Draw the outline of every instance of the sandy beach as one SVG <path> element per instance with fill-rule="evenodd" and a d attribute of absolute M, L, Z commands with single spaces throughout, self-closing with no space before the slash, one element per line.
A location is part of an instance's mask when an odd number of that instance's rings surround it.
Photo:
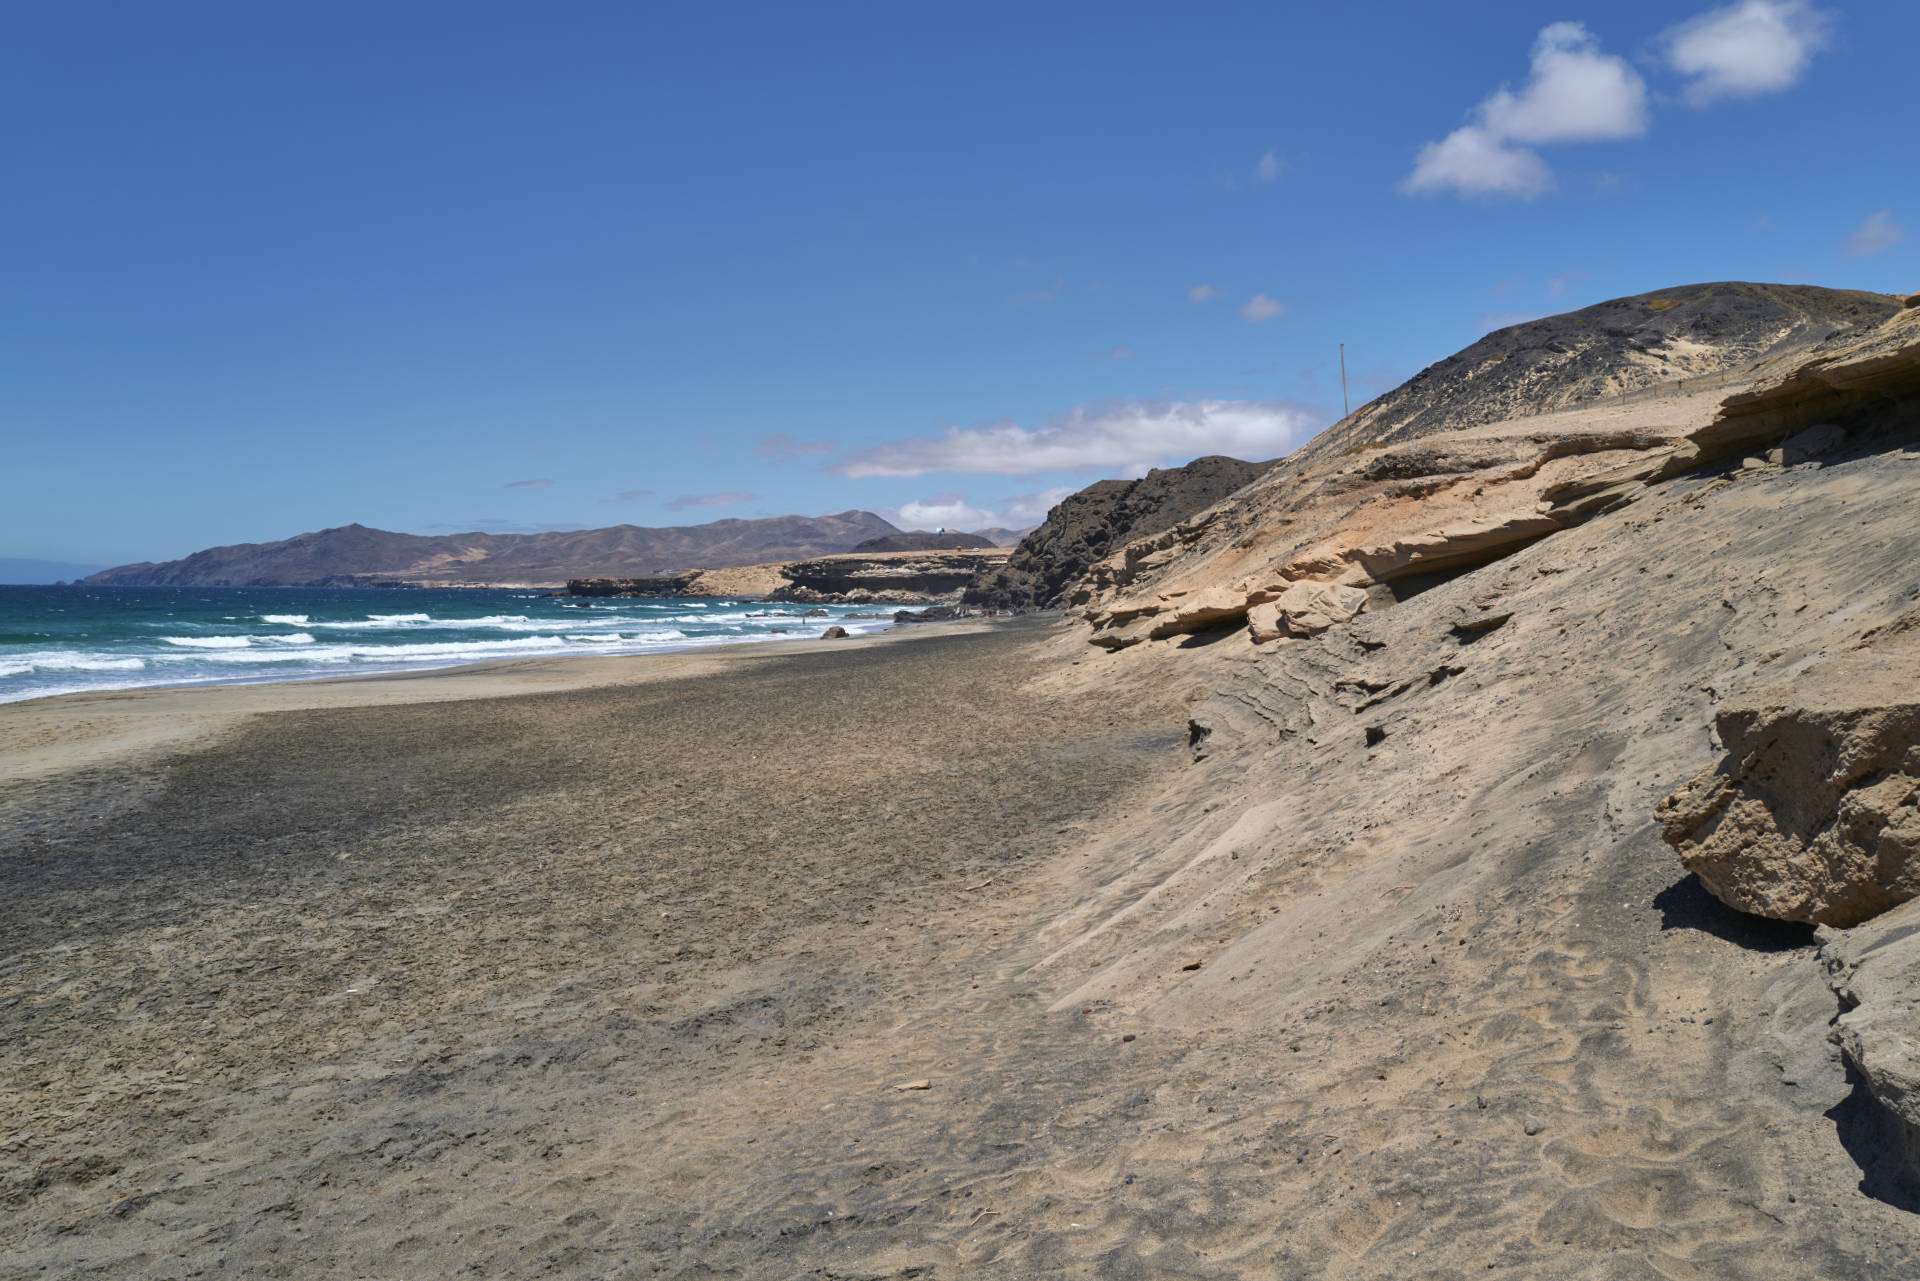
<path fill-rule="evenodd" d="M 62 698 L 0 709 L 10 754 L 0 895 L 0 1275 L 676 1275 L 763 1275 L 772 1257 L 827 1254 L 839 1197 L 910 1175 L 913 1157 L 862 1155 L 888 1116 L 941 1131 L 954 1115 L 959 1023 L 1038 1013 L 1034 992 L 1010 990 L 1004 972 L 1036 870 L 1127 790 L 1182 760 L 1180 709 L 1167 703 L 1049 699 L 1023 687 L 1044 622 L 899 634 L 866 642 L 627 660 L 550 660 L 407 678 Z M 969 1189 L 943 1191 L 940 1220 L 973 1219 Z"/>
<path fill-rule="evenodd" d="M 382 681 L 132 694 L 0 707 L 0 733 L 43 736 L 0 795 L 0 1278 L 108 1277 L 1371 1278 L 1648 1281 L 1906 1277 L 1920 1273 L 1898 1135 L 1826 1038 L 1837 1008 L 1809 927 L 1744 919 L 1709 896 L 1662 843 L 1651 814 L 1675 781 L 1710 763 L 1700 682 L 1734 640 L 1805 617 L 1782 664 L 1911 609 L 1906 462 L 1898 457 L 1721 488 L 1709 506 L 1678 492 L 1539 544 L 1460 584 L 1516 610 L 1491 637 L 1453 631 L 1459 591 L 1432 590 L 1319 642 L 1263 651 L 1231 634 L 1187 636 L 1143 664 L 1044 618 L 686 656 L 522 663 Z M 1625 629 L 1592 604 L 1596 582 L 1632 591 L 1639 549 L 1618 528 L 1654 518 L 1721 554 L 1670 573 L 1649 620 Z M 1845 570 L 1780 554 L 1800 534 L 1749 519 L 1792 501 L 1865 546 Z M 1386 713 L 1350 691 L 1395 691 Z M 1614 674 L 1630 645 L 1637 682 Z"/>

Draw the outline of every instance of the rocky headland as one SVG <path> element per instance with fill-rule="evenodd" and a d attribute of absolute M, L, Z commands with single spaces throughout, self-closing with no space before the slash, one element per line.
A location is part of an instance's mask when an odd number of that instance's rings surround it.
<path fill-rule="evenodd" d="M 967 549 L 886 551 L 847 554 L 725 570 L 702 570 L 663 579 L 577 579 L 568 581 L 567 594 L 590 597 L 750 597 L 791 603 L 935 605 L 958 604 L 967 585 L 1006 561 L 1010 549 L 976 545 Z"/>
<path fill-rule="evenodd" d="M 996 609 L 1050 608 L 1061 604 L 1066 588 L 1108 554 L 1134 540 L 1165 530 L 1230 495 L 1263 474 L 1273 463 L 1246 462 L 1218 455 L 1199 458 L 1181 467 L 1151 470 L 1146 476 L 1130 481 L 1104 480 L 1066 498 L 1049 511 L 1046 521 L 1026 535 L 1004 565 L 987 568 L 967 586 L 964 597 L 967 604 Z"/>

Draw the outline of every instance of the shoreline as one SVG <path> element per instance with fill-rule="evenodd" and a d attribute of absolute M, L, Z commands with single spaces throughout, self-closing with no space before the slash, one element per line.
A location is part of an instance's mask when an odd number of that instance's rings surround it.
<path fill-rule="evenodd" d="M 739 643 L 810 641 L 837 624 L 856 637 L 897 628 L 899 608 L 849 604 L 807 605 L 759 600 L 736 593 L 669 598 L 555 600 L 516 590 L 435 589 L 404 601 L 375 590 L 0 587 L 0 611 L 9 624 L 0 644 L 0 705 L 70 694 L 102 694 L 134 690 L 277 684 L 293 681 L 419 673 L 522 658 L 626 656 L 698 652 Z"/>
<path fill-rule="evenodd" d="M 483 699 L 629 685 L 715 674 L 736 666 L 807 653 L 798 640 L 755 639 L 616 655 L 553 655 L 490 659 L 439 667 L 270 679 L 154 685 L 48 694 L 0 703 L 0 777 L 34 781 L 133 757 L 180 749 L 214 736 L 254 716 L 271 713 Z M 901 626 L 832 642 L 844 647 L 877 645 L 989 629 L 997 624 L 986 619 Z"/>

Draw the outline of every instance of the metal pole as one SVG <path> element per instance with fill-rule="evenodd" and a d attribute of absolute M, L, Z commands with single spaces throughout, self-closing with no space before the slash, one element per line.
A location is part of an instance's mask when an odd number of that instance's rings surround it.
<path fill-rule="evenodd" d="M 1339 344 L 1342 379 L 1343 401 L 1343 417 L 1350 417 L 1351 413 L 1348 395 L 1346 366 L 1344 360 L 1344 343 Z"/>

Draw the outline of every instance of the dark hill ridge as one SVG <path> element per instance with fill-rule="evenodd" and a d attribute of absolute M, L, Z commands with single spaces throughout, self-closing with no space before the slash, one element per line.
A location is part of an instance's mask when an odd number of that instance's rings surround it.
<path fill-rule="evenodd" d="M 858 554 L 990 548 L 1000 545 L 987 535 L 951 532 L 909 531 L 870 539 L 852 548 L 852 552 Z"/>
<path fill-rule="evenodd" d="M 853 510 L 819 517 L 784 516 L 754 520 L 726 519 L 694 526 L 652 528 L 626 525 L 591 530 L 520 534 L 470 533 L 428 536 L 383 531 L 356 524 L 307 533 L 276 542 L 215 547 L 173 562 L 133 564 L 103 571 L 82 580 L 90 584 L 124 586 L 301 586 L 385 583 L 425 586 L 468 584 L 559 584 L 571 578 L 668 576 L 695 568 L 724 568 L 842 553 L 867 540 L 900 532 L 874 513 Z"/>
<path fill-rule="evenodd" d="M 1834 335 L 1879 324 L 1902 307 L 1899 297 L 1800 285 L 1715 281 L 1652 291 L 1496 330 L 1452 356 L 1435 363 L 1326 430 L 1290 458 L 1310 462 L 1362 446 L 1396 443 L 1438 432 L 1570 408 L 1661 383 L 1741 369 L 1763 359 L 1810 347 Z"/>
<path fill-rule="evenodd" d="M 1223 456 L 1203 456 L 1179 468 L 1155 469 L 1136 481 L 1103 480 L 1063 500 L 1049 511 L 1046 521 L 1024 538 L 1004 566 L 981 573 L 965 592 L 965 602 L 994 609 L 1047 607 L 1057 603 L 1065 588 L 1094 564 L 1135 539 L 1165 530 L 1244 487 L 1275 464 L 1271 462 L 1248 462 Z"/>

